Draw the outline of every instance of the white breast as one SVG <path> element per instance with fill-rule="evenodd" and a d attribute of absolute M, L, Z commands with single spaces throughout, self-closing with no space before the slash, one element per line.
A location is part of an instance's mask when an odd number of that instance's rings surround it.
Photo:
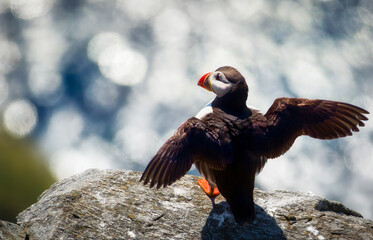
<path fill-rule="evenodd" d="M 199 119 L 201 119 L 209 114 L 213 112 L 212 105 L 211 107 L 211 102 L 209 103 L 202 108 L 197 114 L 195 117 Z"/>

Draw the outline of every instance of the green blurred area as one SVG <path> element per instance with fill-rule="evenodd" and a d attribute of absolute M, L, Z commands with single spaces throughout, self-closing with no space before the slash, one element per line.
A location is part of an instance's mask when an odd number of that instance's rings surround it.
<path fill-rule="evenodd" d="M 8 135 L 0 130 L 0 219 L 8 221 L 15 222 L 17 214 L 36 202 L 40 194 L 54 183 L 55 179 L 49 170 L 42 155 L 31 141 L 23 139 L 16 139 Z"/>

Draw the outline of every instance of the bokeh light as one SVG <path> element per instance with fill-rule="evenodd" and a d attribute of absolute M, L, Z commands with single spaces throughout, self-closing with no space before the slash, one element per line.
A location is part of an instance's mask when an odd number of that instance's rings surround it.
<path fill-rule="evenodd" d="M 316 62 L 311 60 L 312 61 L 303 60 L 299 59 L 298 61 L 294 62 L 294 64 L 289 71 L 289 82 L 290 88 L 296 91 L 297 95 L 302 96 L 307 96 L 311 98 L 317 98 L 321 91 L 321 95 L 326 95 L 334 90 L 331 82 L 329 82 L 322 70 L 318 67 Z"/>
<path fill-rule="evenodd" d="M 46 124 L 47 130 L 42 137 L 42 145 L 44 149 L 47 153 L 52 153 L 59 149 L 65 148 L 77 143 L 80 140 L 82 132 L 84 128 L 84 120 L 79 111 L 73 106 L 67 106 L 63 108 L 56 110 Z"/>
<path fill-rule="evenodd" d="M 51 157 L 50 166 L 53 172 L 57 178 L 62 179 L 71 176 L 71 174 L 76 174 L 80 173 L 85 170 L 91 168 L 106 169 L 111 168 L 114 164 L 110 156 L 107 155 L 103 147 L 106 144 L 101 140 L 95 136 L 91 136 L 84 141 L 77 147 L 66 148 L 56 151 Z"/>
<path fill-rule="evenodd" d="M 121 36 L 115 33 L 102 33 L 91 40 L 88 46 L 88 56 L 99 65 L 100 70 L 103 75 L 114 82 L 120 85 L 133 85 L 142 81 L 147 71 L 148 66 L 147 59 L 139 52 L 129 47 Z"/>
<path fill-rule="evenodd" d="M 124 157 L 136 162 L 140 164 L 146 164 L 148 161 L 147 157 L 154 152 L 155 148 L 151 146 L 148 146 L 149 142 L 155 142 L 157 139 L 157 134 L 153 130 L 148 128 L 146 132 L 141 126 L 133 125 L 129 125 L 118 131 L 115 137 L 115 142 L 121 149 L 125 149 L 124 153 Z"/>
<path fill-rule="evenodd" d="M 357 11 L 361 21 L 365 24 L 371 27 L 373 27 L 373 15 L 371 11 L 372 9 L 373 8 L 371 4 L 370 7 L 371 9 L 369 9 L 361 7 L 357 8 Z"/>
<path fill-rule="evenodd" d="M 49 21 L 36 21 L 35 19 L 35 24 L 31 24 L 28 28 L 24 29 L 22 33 L 26 42 L 24 48 L 23 54 L 25 57 L 25 59 L 31 66 L 44 71 L 51 71 L 49 72 L 57 71 L 60 66 L 65 62 L 61 59 L 62 55 L 68 56 L 67 52 L 67 44 L 66 40 L 59 31 L 51 26 Z"/>
<path fill-rule="evenodd" d="M 160 11 L 164 5 L 165 0 L 154 0 L 150 1 L 146 0 L 118 0 L 117 3 L 120 8 L 124 11 L 124 13 L 132 19 L 136 21 L 143 21 L 153 17 Z"/>
<path fill-rule="evenodd" d="M 10 0 L 10 6 L 12 11 L 14 15 L 22 19 L 28 20 L 39 17 L 45 14 L 50 10 L 54 3 L 54 0 Z"/>
<path fill-rule="evenodd" d="M 14 68 L 20 59 L 21 55 L 18 47 L 17 44 L 11 41 L 5 41 L 0 38 L 0 50 L 1 48 L 0 55 L 0 73 L 4 74 L 9 72 L 14 69 Z"/>
<path fill-rule="evenodd" d="M 90 83 L 88 87 L 85 90 L 84 96 L 85 104 L 92 109 L 94 109 L 100 112 L 109 112 L 115 108 L 118 102 L 119 96 L 119 90 L 117 86 L 113 83 L 102 78 L 98 78 Z"/>
<path fill-rule="evenodd" d="M 102 32 L 95 36 L 89 41 L 87 49 L 87 54 L 89 58 L 93 61 L 98 62 L 99 58 L 99 55 L 104 51 L 111 46 L 123 45 L 124 41 L 123 37 L 119 34 L 114 32 Z"/>
<path fill-rule="evenodd" d="M 8 0 L 1 0 L 0 3 L 0 14 L 7 10 L 9 6 L 9 4 Z"/>
<path fill-rule="evenodd" d="M 181 102 L 185 101 L 186 103 L 192 99 L 184 99 L 184 94 L 189 92 L 188 89 L 190 87 L 187 81 L 181 71 L 174 71 L 172 67 L 175 64 L 170 64 L 166 69 L 165 67 L 161 68 L 155 68 L 151 74 L 148 83 L 148 92 L 152 100 L 161 103 L 168 103 L 177 101 Z M 172 86 L 172 91 L 171 89 L 167 86 Z M 178 59 L 174 59 L 176 63 Z"/>
<path fill-rule="evenodd" d="M 9 89 L 8 84 L 4 78 L 0 75 L 0 106 L 7 98 L 9 93 Z"/>
<path fill-rule="evenodd" d="M 29 76 L 28 85 L 32 95 L 37 99 L 39 104 L 48 106 L 53 104 L 57 102 L 62 96 L 63 90 L 61 76 L 57 73 L 49 70 L 41 69 L 38 67 L 33 67 L 30 71 Z"/>
<path fill-rule="evenodd" d="M 177 9 L 166 9 L 155 18 L 154 25 L 154 32 L 155 36 L 160 43 L 169 44 L 179 43 L 187 40 L 190 32 L 190 24 L 187 17 L 184 12 Z"/>
<path fill-rule="evenodd" d="M 229 0 L 230 8 L 230 12 L 232 16 L 232 17 L 237 18 L 240 20 L 247 21 L 254 21 L 260 17 L 260 13 L 261 11 L 265 11 L 267 8 L 266 4 L 267 5 L 266 1 L 260 0 L 245 1 L 237 0 Z"/>
<path fill-rule="evenodd" d="M 33 130 L 36 125 L 37 121 L 37 112 L 35 107 L 32 103 L 27 100 L 23 99 L 20 99 L 13 101 L 7 105 L 4 111 L 3 116 L 3 123 L 5 128 L 8 132 L 14 136 L 18 137 L 22 137 L 27 135 Z"/>
<path fill-rule="evenodd" d="M 106 49 L 99 56 L 98 63 L 101 71 L 104 76 L 110 79 L 114 82 L 120 85 L 133 85 L 138 83 L 143 80 L 146 73 L 147 67 L 147 61 L 145 57 L 140 53 L 136 51 L 132 50 L 120 45 L 116 45 Z"/>

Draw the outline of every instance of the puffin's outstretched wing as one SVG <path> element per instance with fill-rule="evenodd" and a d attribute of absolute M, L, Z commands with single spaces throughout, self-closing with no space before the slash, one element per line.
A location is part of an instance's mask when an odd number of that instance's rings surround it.
<path fill-rule="evenodd" d="M 223 170 L 232 159 L 232 147 L 229 138 L 222 138 L 219 134 L 208 127 L 206 123 L 194 117 L 192 117 L 182 124 L 177 130 L 172 137 L 168 139 L 149 163 L 140 180 L 146 184 L 150 181 L 150 188 L 157 184 L 157 188 L 164 187 L 170 185 L 177 180 L 184 176 L 191 167 L 194 162 L 198 161 L 202 161 L 207 164 L 210 168 L 217 170 Z"/>
<path fill-rule="evenodd" d="M 260 153 L 269 158 L 275 158 L 285 153 L 292 145 L 298 136 L 305 135 L 320 139 L 330 139 L 352 135 L 352 131 L 359 131 L 358 126 L 364 126 L 364 121 L 369 119 L 362 114 L 370 114 L 366 110 L 350 104 L 340 102 L 324 100 L 313 100 L 298 98 L 277 98 L 274 102 L 265 115 L 266 121 L 264 125 L 262 121 L 258 121 L 255 127 L 259 128 L 262 136 L 257 136 L 256 146 Z"/>

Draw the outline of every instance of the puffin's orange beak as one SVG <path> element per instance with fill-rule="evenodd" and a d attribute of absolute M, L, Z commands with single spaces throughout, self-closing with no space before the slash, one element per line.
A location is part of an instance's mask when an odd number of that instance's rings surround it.
<path fill-rule="evenodd" d="M 209 79 L 209 78 L 212 72 L 210 72 L 202 76 L 199 80 L 197 85 L 202 87 L 209 91 L 212 91 L 211 83 Z"/>

